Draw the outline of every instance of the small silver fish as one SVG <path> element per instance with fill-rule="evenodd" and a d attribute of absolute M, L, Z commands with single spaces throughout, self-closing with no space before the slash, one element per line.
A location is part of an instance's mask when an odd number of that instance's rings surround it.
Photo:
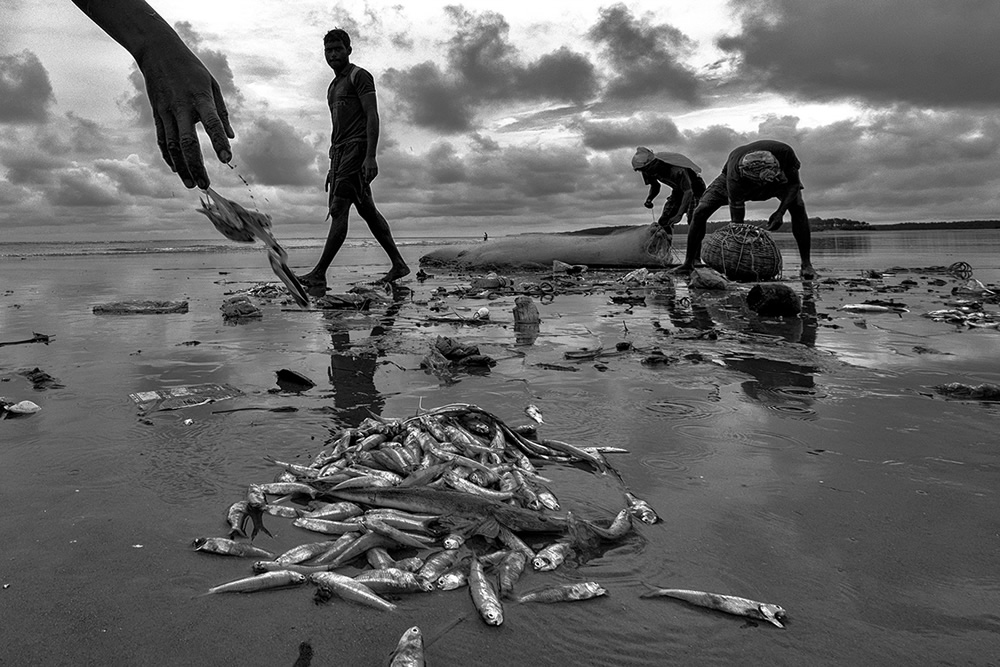
<path fill-rule="evenodd" d="M 418 626 L 413 626 L 404 632 L 400 638 L 396 648 L 392 654 L 390 660 L 390 667 L 424 667 L 425 663 L 424 656 L 424 646 L 422 634 Z"/>
<path fill-rule="evenodd" d="M 233 592 L 246 593 L 275 588 L 300 585 L 306 582 L 306 576 L 301 573 L 284 570 L 280 570 L 257 575 L 233 581 L 210 588 L 208 593 L 214 593 Z"/>
<path fill-rule="evenodd" d="M 595 582 L 579 582 L 572 584 L 544 587 L 529 592 L 518 597 L 517 601 L 521 603 L 529 602 L 552 603 L 556 602 L 584 600 L 600 596 L 606 595 L 608 591 Z"/>
<path fill-rule="evenodd" d="M 261 559 L 274 559 L 273 553 L 244 542 L 237 542 L 226 538 L 212 537 L 206 538 L 202 537 L 194 539 L 193 544 L 196 551 L 200 551 L 228 556 Z"/>
<path fill-rule="evenodd" d="M 541 410 L 537 406 L 533 404 L 529 404 L 524 410 L 525 414 L 530 418 L 541 425 L 545 423 L 543 419 Z"/>
<path fill-rule="evenodd" d="M 463 571 L 455 569 L 445 573 L 438 578 L 436 582 L 437 588 L 441 590 L 454 590 L 462 587 L 468 584 L 468 575 Z"/>
<path fill-rule="evenodd" d="M 760 602 L 736 596 L 681 589 L 664 589 L 652 587 L 651 591 L 639 597 L 646 598 L 664 596 L 682 600 L 695 605 L 717 610 L 736 615 L 767 621 L 780 628 L 785 628 L 781 622 L 786 616 L 786 611 L 779 605 Z"/>
<path fill-rule="evenodd" d="M 571 544 L 567 541 L 558 541 L 539 551 L 533 558 L 532 563 L 534 569 L 540 571 L 549 571 L 554 570 L 560 566 L 572 549 Z"/>

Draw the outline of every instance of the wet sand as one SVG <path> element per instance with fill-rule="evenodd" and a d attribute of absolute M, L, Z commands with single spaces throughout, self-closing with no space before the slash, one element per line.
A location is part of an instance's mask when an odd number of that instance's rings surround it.
<path fill-rule="evenodd" d="M 294 664 L 301 641 L 312 644 L 315 664 L 383 665 L 403 630 L 417 624 L 428 639 L 429 664 L 638 665 L 767 661 L 782 664 L 988 664 L 1000 651 L 1000 577 L 997 573 L 998 404 L 943 399 L 932 388 L 946 382 L 1000 382 L 1000 367 L 993 361 L 1000 332 L 956 327 L 919 316 L 943 306 L 960 280 L 937 273 L 902 273 L 867 282 L 857 270 L 817 263 L 825 280 L 788 283 L 805 298 L 806 316 L 786 323 L 761 321 L 742 310 L 739 295 L 690 292 L 684 283 L 626 287 L 622 271 L 592 271 L 577 279 L 542 273 L 512 274 L 516 287 L 549 281 L 552 292 L 533 292 L 543 321 L 536 337 L 519 335 L 512 325 L 513 292 L 483 295 L 468 291 L 471 275 L 428 266 L 424 282 L 412 276 L 368 311 L 305 312 L 278 302 L 261 302 L 264 318 L 239 325 L 224 324 L 218 307 L 229 294 L 270 278 L 263 254 L 3 259 L 0 340 L 25 339 L 35 331 L 55 336 L 51 343 L 0 347 L 0 397 L 37 402 L 41 413 L 0 422 L 0 529 L 5 537 L 0 583 L 5 627 L 0 664 Z M 466 589 L 403 598 L 392 615 L 338 601 L 317 607 L 309 589 L 201 597 L 208 587 L 249 574 L 249 562 L 192 552 L 194 537 L 226 534 L 224 511 L 252 482 L 271 481 L 276 471 L 263 457 L 306 462 L 340 429 L 374 413 L 394 418 L 452 402 L 475 403 L 512 423 L 527 422 L 522 409 L 532 402 L 544 413 L 543 435 L 583 445 L 615 445 L 630 450 L 612 460 L 630 487 L 665 518 L 582 567 L 525 575 L 518 589 L 594 579 L 610 591 L 608 597 L 562 605 L 507 605 L 502 627 L 486 627 L 475 614 Z M 784 605 L 790 618 L 786 630 L 661 599 L 639 599 L 647 584 L 732 594 Z M 564 506 L 591 517 L 611 516 L 620 506 L 613 484 L 582 470 L 543 466 Z M 237 386 L 245 395 L 209 405 L 140 415 L 129 393 L 208 382 Z M 441 378 L 420 369 L 420 361 L 438 334 L 476 345 L 498 362 L 490 369 Z M 124 299 L 189 300 L 187 315 L 94 316 L 92 305 Z M 349 254 L 330 275 L 332 294 L 385 272 L 377 248 Z M 275 538 L 258 537 L 257 544 L 277 552 L 317 537 L 274 519 Z M 851 314 L 837 308 L 873 298 L 906 303 L 908 313 Z M 300 394 L 280 391 L 274 371 L 285 368 L 304 374 L 318 385 Z M 621 343 L 631 349 L 587 360 L 566 359 L 567 352 Z M 37 392 L 20 372 L 39 367 L 64 386 Z M 484 304 L 492 314 L 488 325 L 460 322 Z M 239 407 L 295 407 L 296 412 L 215 412 Z M 404 252 L 414 271 L 425 247 Z"/>

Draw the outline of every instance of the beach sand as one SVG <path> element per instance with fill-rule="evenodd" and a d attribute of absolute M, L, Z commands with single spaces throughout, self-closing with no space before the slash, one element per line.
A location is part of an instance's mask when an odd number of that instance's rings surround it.
<path fill-rule="evenodd" d="M 4 630 L 0 664 L 293 664 L 301 641 L 311 643 L 317 664 L 382 665 L 405 628 L 420 625 L 434 665 L 653 665 L 675 660 L 706 665 L 768 660 L 786 664 L 983 663 L 983 656 L 1000 654 L 1000 579 L 996 573 L 997 405 L 944 399 L 932 387 L 945 382 L 1000 382 L 1000 369 L 992 363 L 1000 333 L 933 322 L 920 313 L 944 307 L 961 280 L 936 272 L 899 273 L 873 279 L 817 261 L 824 278 L 810 285 L 788 282 L 806 300 L 803 318 L 764 322 L 742 308 L 741 287 L 725 294 L 691 292 L 684 283 L 623 284 L 624 269 L 568 277 L 545 272 L 513 274 L 514 291 L 471 291 L 472 274 L 427 266 L 425 281 L 414 275 L 426 247 L 411 246 L 403 253 L 415 272 L 365 311 L 303 312 L 289 302 L 260 300 L 263 318 L 236 325 L 224 323 L 219 308 L 226 298 L 271 277 L 263 253 L 3 258 L 0 343 L 49 333 L 52 342 L 0 347 L 0 397 L 35 401 L 38 414 L 0 422 L 0 531 L 5 536 L 0 577 Z M 630 488 L 664 518 L 584 566 L 524 575 L 518 590 L 593 579 L 609 590 L 608 597 L 564 605 L 506 605 L 504 625 L 489 628 L 476 617 L 467 589 L 404 597 L 393 615 L 339 601 L 316 606 L 309 588 L 244 595 L 201 596 L 211 586 L 249 575 L 250 562 L 194 553 L 192 539 L 226 534 L 225 511 L 254 482 L 270 481 L 277 471 L 264 457 L 306 463 L 340 430 L 373 413 L 398 418 L 452 402 L 476 403 L 512 424 L 525 423 L 528 403 L 541 408 L 543 437 L 630 450 L 611 459 Z M 640 599 L 646 584 L 726 593 L 783 605 L 791 618 L 786 631 L 662 599 Z M 590 518 L 611 517 L 622 505 L 614 483 L 582 469 L 544 465 L 563 506 Z M 133 393 L 205 383 L 229 384 L 243 395 L 198 407 L 143 413 L 128 396 Z M 497 365 L 438 377 L 419 366 L 437 335 L 476 345 Z M 376 247 L 342 254 L 329 274 L 334 295 L 383 274 L 385 261 Z M 188 300 L 187 314 L 95 316 L 93 305 L 127 299 Z M 543 319 L 536 336 L 512 326 L 513 297 L 530 291 Z M 278 553 L 317 536 L 272 519 L 275 538 L 260 535 L 255 543 Z M 905 313 L 848 313 L 838 308 L 868 299 L 893 300 L 909 308 Z M 275 379 L 280 368 L 302 373 L 317 385 L 301 393 L 282 391 Z M 61 385 L 36 390 L 23 372 L 39 368 Z M 601 346 L 606 355 L 579 361 L 565 354 Z M 464 322 L 483 305 L 491 312 L 486 323 Z"/>

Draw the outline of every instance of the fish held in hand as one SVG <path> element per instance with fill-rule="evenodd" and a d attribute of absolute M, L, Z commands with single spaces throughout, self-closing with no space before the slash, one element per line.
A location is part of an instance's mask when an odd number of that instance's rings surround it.
<path fill-rule="evenodd" d="M 691 604 L 732 614 L 769 622 L 780 628 L 784 628 L 782 622 L 786 617 L 786 611 L 779 605 L 759 602 L 741 597 L 682 589 L 667 589 L 652 587 L 650 591 L 639 596 L 643 598 L 658 597 L 669 597 L 682 600 Z"/>

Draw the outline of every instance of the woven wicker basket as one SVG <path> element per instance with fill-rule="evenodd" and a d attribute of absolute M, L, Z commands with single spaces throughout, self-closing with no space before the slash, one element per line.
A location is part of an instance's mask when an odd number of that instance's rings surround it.
<path fill-rule="evenodd" d="M 725 275 L 728 279 L 738 281 L 760 281 L 771 280 L 780 274 L 782 267 L 782 259 L 781 252 L 768 232 L 762 228 L 748 223 L 732 223 L 705 238 L 702 249 L 702 259 L 707 265 Z"/>

